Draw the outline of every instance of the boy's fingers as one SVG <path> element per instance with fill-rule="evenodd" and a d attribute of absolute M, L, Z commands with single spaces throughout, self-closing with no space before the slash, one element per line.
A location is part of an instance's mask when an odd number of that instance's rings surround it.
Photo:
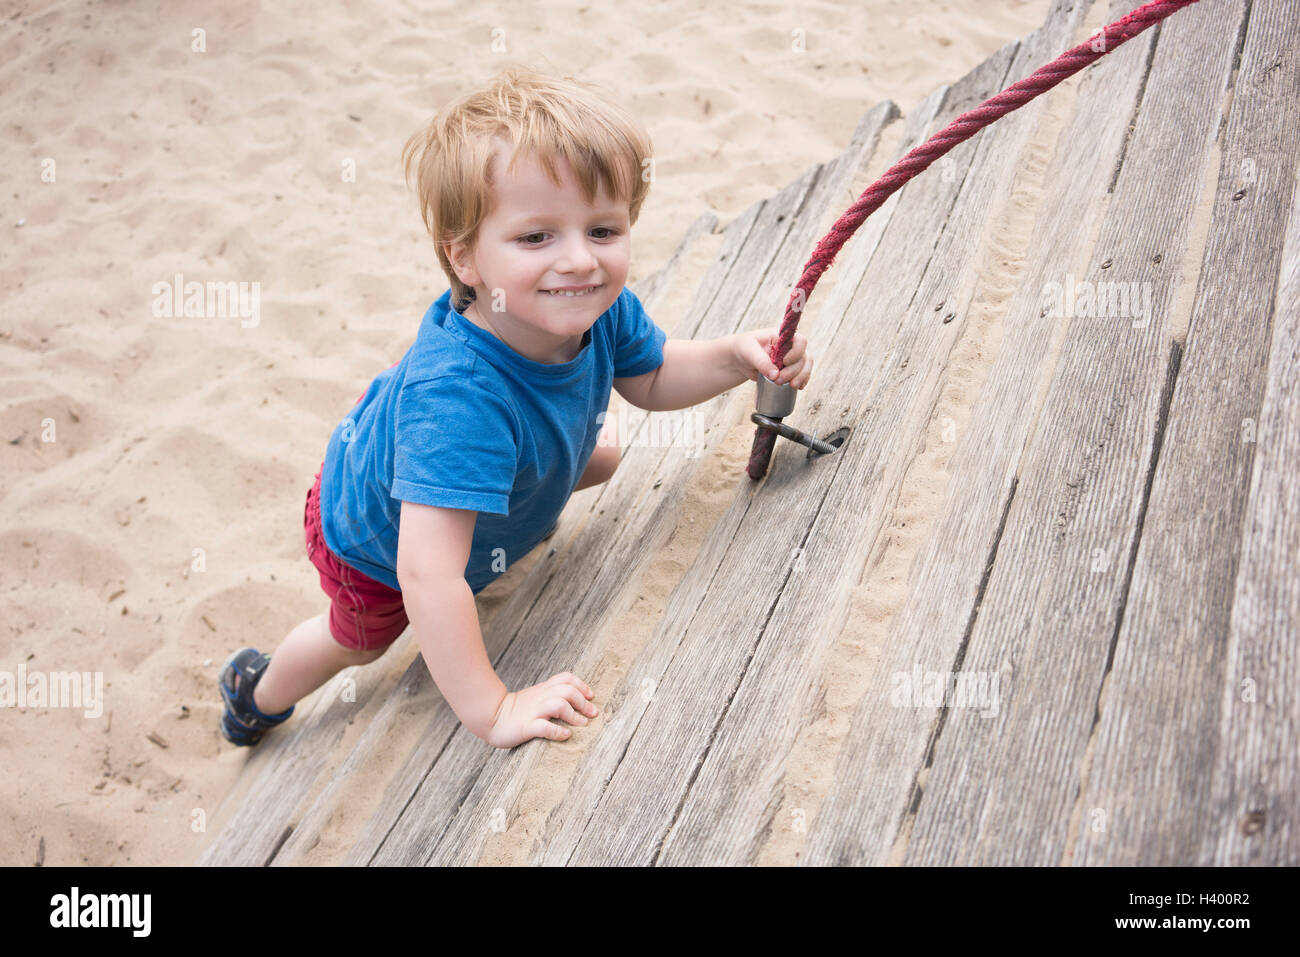
<path fill-rule="evenodd" d="M 582 726 L 589 724 L 589 719 L 581 714 L 573 707 L 566 703 L 566 707 L 563 712 L 559 717 L 571 724 Z"/>
<path fill-rule="evenodd" d="M 539 718 L 532 722 L 529 730 L 533 736 L 554 739 L 563 739 L 569 736 L 569 729 L 556 725 L 544 718 Z"/>
<path fill-rule="evenodd" d="M 791 382 L 801 371 L 803 363 L 807 357 L 806 355 L 807 339 L 797 332 L 791 346 L 783 358 L 781 375 L 777 382 Z"/>
<path fill-rule="evenodd" d="M 576 709 L 591 716 L 595 716 L 597 712 L 594 706 L 585 697 L 583 692 L 573 686 L 569 685 L 565 696 L 570 704 Z"/>
<path fill-rule="evenodd" d="M 539 717 L 543 719 L 554 718 L 576 725 L 585 725 L 589 721 L 575 710 L 568 701 L 558 697 L 549 699 L 545 702 L 543 712 Z"/>
<path fill-rule="evenodd" d="M 813 366 L 813 361 L 812 357 L 808 357 L 799 378 L 800 381 L 797 386 L 799 388 L 806 386 L 810 379 Z"/>
<path fill-rule="evenodd" d="M 764 351 L 762 348 L 755 340 L 747 339 L 740 348 L 740 356 L 742 364 L 746 367 L 752 369 L 762 368 Z"/>
<path fill-rule="evenodd" d="M 555 675 L 547 684 L 567 684 L 576 688 L 587 697 L 592 697 L 593 693 L 588 685 L 575 675 L 570 672 L 566 672 Z"/>
<path fill-rule="evenodd" d="M 746 343 L 745 358 L 748 363 L 761 374 L 772 380 L 776 380 L 779 373 L 765 349 L 755 340 L 750 340 Z"/>
<path fill-rule="evenodd" d="M 549 698 L 545 701 L 543 715 L 568 720 L 572 723 L 577 723 L 572 720 L 580 716 L 577 708 L 587 708 L 591 707 L 581 696 L 580 692 L 570 686 L 568 693 Z M 586 723 L 585 717 L 581 723 Z"/>
<path fill-rule="evenodd" d="M 548 684 L 558 683 L 562 682 L 571 684 L 580 689 L 583 693 L 589 697 L 592 695 L 591 689 L 579 678 L 571 672 L 561 672 L 553 676 L 548 680 Z"/>

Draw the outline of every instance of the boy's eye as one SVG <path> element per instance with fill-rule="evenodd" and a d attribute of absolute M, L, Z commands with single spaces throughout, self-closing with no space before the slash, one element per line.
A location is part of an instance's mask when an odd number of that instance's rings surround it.
<path fill-rule="evenodd" d="M 539 245 L 545 238 L 548 234 L 544 232 L 534 232 L 520 237 L 520 241 L 527 245 Z M 594 238 L 601 239 L 607 239 L 617 235 L 617 230 L 613 228 L 601 226 L 592 228 L 592 234 L 601 233 Z"/>

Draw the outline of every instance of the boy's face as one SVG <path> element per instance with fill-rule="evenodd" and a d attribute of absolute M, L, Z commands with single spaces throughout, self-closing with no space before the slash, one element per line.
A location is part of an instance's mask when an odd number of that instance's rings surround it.
<path fill-rule="evenodd" d="M 450 246 L 447 254 L 461 281 L 475 289 L 476 299 L 465 315 L 488 329 L 517 352 L 536 361 L 550 363 L 568 361 L 576 356 L 584 333 L 615 302 L 626 282 L 630 253 L 630 213 L 628 204 L 611 198 L 602 184 L 593 204 L 586 203 L 567 163 L 557 157 L 556 167 L 563 185 L 557 187 L 531 155 L 521 157 L 513 173 L 506 174 L 512 144 L 502 140 L 493 162 L 493 210 L 482 222 L 472 252 L 461 243 Z M 583 293 L 567 295 L 557 289 Z"/>

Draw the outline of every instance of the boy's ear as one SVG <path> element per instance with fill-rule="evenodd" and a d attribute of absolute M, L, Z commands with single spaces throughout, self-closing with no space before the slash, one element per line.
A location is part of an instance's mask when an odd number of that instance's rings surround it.
<path fill-rule="evenodd" d="M 467 245 L 462 242 L 448 244 L 446 248 L 449 261 L 458 278 L 461 282 L 470 287 L 478 285 L 479 277 L 475 268 Z"/>

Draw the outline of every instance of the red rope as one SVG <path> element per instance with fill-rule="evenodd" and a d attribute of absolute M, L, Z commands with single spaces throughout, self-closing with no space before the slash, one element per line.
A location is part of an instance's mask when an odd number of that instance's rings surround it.
<path fill-rule="evenodd" d="M 962 114 L 923 145 L 916 147 L 862 193 L 856 202 L 845 212 L 817 246 L 790 298 L 779 334 L 769 350 L 769 356 L 778 369 L 783 368 L 783 360 L 792 343 L 802 311 L 817 282 L 858 227 L 896 191 L 946 153 L 1004 115 L 1020 107 L 1161 20 L 1198 0 L 1152 0 L 1025 78 L 1012 85 L 974 109 Z M 761 479 L 766 472 L 777 433 L 758 426 L 747 471 L 751 479 Z"/>

